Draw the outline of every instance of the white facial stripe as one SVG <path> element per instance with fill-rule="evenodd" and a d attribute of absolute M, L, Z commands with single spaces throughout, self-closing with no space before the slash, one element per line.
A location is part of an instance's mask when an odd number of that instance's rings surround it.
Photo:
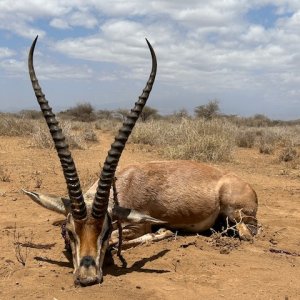
<path fill-rule="evenodd" d="M 75 228 L 74 220 L 70 212 L 67 217 L 67 223 L 66 227 L 68 235 L 69 235 L 72 253 L 74 268 L 74 273 L 75 273 L 79 266 L 80 262 L 80 256 L 79 252 L 80 246 L 80 241 L 76 233 L 72 230 L 70 229 Z M 70 233 L 72 234 L 72 238 L 70 238 Z"/>
<path fill-rule="evenodd" d="M 97 263 L 99 262 L 98 268 L 102 268 L 103 262 L 105 255 L 106 250 L 108 245 L 109 240 L 111 231 L 111 220 L 107 213 L 105 219 L 103 223 L 103 227 L 101 233 L 98 238 L 97 243 L 98 248 L 96 262 Z"/>

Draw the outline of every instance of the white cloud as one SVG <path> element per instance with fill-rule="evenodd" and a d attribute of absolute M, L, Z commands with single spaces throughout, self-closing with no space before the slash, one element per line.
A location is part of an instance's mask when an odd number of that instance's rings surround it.
<path fill-rule="evenodd" d="M 62 18 L 53 18 L 49 23 L 50 26 L 60 29 L 69 29 L 73 27 L 83 27 L 88 29 L 92 29 L 98 25 L 98 21 L 97 20 L 92 14 L 84 12 L 80 12 L 78 11 L 67 15 Z"/>
<path fill-rule="evenodd" d="M 84 12 L 75 12 L 71 14 L 69 18 L 69 22 L 71 26 L 78 26 L 88 28 L 93 28 L 98 25 L 98 21 L 97 20 L 92 14 Z"/>
<path fill-rule="evenodd" d="M 51 20 L 49 24 L 50 24 L 50 26 L 60 29 L 69 29 L 70 27 L 68 23 L 65 19 L 63 19 L 55 18 Z"/>
<path fill-rule="evenodd" d="M 112 81 L 120 78 L 135 79 L 144 78 L 150 67 L 150 57 L 144 38 L 147 37 L 154 47 L 158 57 L 158 79 L 164 84 L 183 88 L 196 93 L 206 93 L 218 89 L 219 95 L 223 92 L 248 91 L 270 97 L 275 88 L 278 96 L 290 95 L 293 99 L 300 94 L 299 78 L 300 62 L 300 2 L 295 0 L 230 0 L 226 1 L 220 0 L 203 1 L 189 0 L 184 1 L 178 0 L 171 1 L 163 0 L 116 0 L 112 1 L 102 0 L 55 0 L 49 1 L 33 0 L 15 1 L 1 0 L 0 5 L 0 28 L 15 35 L 31 39 L 37 34 L 48 37 L 41 41 L 44 51 L 47 55 L 47 65 L 42 59 L 39 64 L 42 78 L 87 78 L 105 81 Z M 259 9 L 267 5 L 276 6 L 273 25 L 267 28 L 247 19 L 247 12 Z M 0 48 L 1 67 L 7 72 L 15 75 L 27 68 L 22 61 L 14 59 L 8 48 Z M 79 63 L 84 63 L 83 67 L 71 66 L 72 62 L 66 62 L 61 66 L 51 60 L 51 56 L 56 56 L 56 51 L 67 59 L 79 59 Z M 98 70 L 103 62 L 108 65 L 109 73 Z M 62 34 L 62 38 L 57 38 L 59 30 Z M 43 27 L 39 26 L 39 21 L 43 21 Z M 48 32 L 46 24 L 52 27 Z"/>
<path fill-rule="evenodd" d="M 268 33 L 263 26 L 259 25 L 253 25 L 249 27 L 248 31 L 241 36 L 241 39 L 245 41 L 245 42 L 254 43 L 262 43 L 264 44 L 269 41 L 269 38 Z"/>
<path fill-rule="evenodd" d="M 0 65 L 1 69 L 5 70 L 8 76 L 13 77 L 18 77 L 22 76 L 22 74 L 26 69 L 26 67 L 23 61 L 19 61 L 15 59 L 6 59 L 1 61 L 0 60 Z"/>
<path fill-rule="evenodd" d="M 4 48 L 5 47 L 0 47 L 0 59 L 2 58 L 6 58 L 14 55 L 15 53 L 15 51 L 6 47 Z"/>
<path fill-rule="evenodd" d="M 85 65 L 81 66 L 72 66 L 64 64 L 53 63 L 49 61 L 44 57 L 37 52 L 35 55 L 38 59 L 35 59 L 35 69 L 37 73 L 39 79 L 43 80 L 56 79 L 85 79 L 90 78 L 94 76 L 93 71 L 90 67 Z M 21 78 L 22 77 L 27 77 L 28 70 L 27 61 L 26 59 L 19 60 L 14 58 L 4 59 L 5 60 L 0 61 L 0 68 L 6 72 L 9 77 Z"/>

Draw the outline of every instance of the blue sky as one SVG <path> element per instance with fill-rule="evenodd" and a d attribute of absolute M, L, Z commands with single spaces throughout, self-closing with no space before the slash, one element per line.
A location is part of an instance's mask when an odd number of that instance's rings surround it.
<path fill-rule="evenodd" d="M 0 0 L 0 111 L 14 111 L 24 109 L 38 108 L 28 76 L 27 65 L 27 52 L 33 40 L 38 33 L 39 38 L 35 54 L 35 66 L 40 83 L 47 98 L 56 111 L 84 102 L 89 102 L 100 109 L 130 108 L 141 92 L 149 75 L 151 64 L 150 54 L 144 38 L 147 37 L 155 49 L 158 60 L 158 74 L 148 105 L 157 108 L 163 115 L 184 108 L 192 113 L 196 106 L 207 103 L 209 99 L 218 99 L 223 113 L 247 116 L 260 113 L 275 119 L 300 119 L 300 1 L 292 0 L 230 0 L 226 1 L 218 0 L 205 1 L 195 0 L 126 0 L 97 0 L 53 0 L 49 1 L 37 0 Z"/>

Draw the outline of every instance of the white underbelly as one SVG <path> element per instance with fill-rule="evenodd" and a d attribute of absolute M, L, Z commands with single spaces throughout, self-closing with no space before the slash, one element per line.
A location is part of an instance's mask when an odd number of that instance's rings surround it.
<path fill-rule="evenodd" d="M 174 224 L 170 225 L 171 228 L 176 229 L 180 229 L 191 232 L 201 232 L 207 230 L 213 226 L 219 213 L 219 212 L 216 213 L 211 215 L 207 218 L 196 223 L 188 224 Z"/>

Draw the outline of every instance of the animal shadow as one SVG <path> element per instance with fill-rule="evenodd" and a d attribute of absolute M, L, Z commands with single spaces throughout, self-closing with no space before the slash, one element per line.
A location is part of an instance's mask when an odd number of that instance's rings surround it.
<path fill-rule="evenodd" d="M 168 252 L 171 250 L 166 249 L 159 252 L 158 253 L 146 258 L 142 258 L 142 259 L 132 264 L 132 266 L 128 267 L 126 261 L 125 264 L 122 258 L 121 260 L 122 264 L 122 268 L 114 263 L 104 268 L 104 272 L 105 274 L 109 274 L 115 276 L 121 276 L 130 273 L 134 272 L 151 273 L 156 273 L 158 274 L 171 272 L 168 270 L 154 269 L 144 268 L 145 265 L 150 262 L 162 257 Z"/>

